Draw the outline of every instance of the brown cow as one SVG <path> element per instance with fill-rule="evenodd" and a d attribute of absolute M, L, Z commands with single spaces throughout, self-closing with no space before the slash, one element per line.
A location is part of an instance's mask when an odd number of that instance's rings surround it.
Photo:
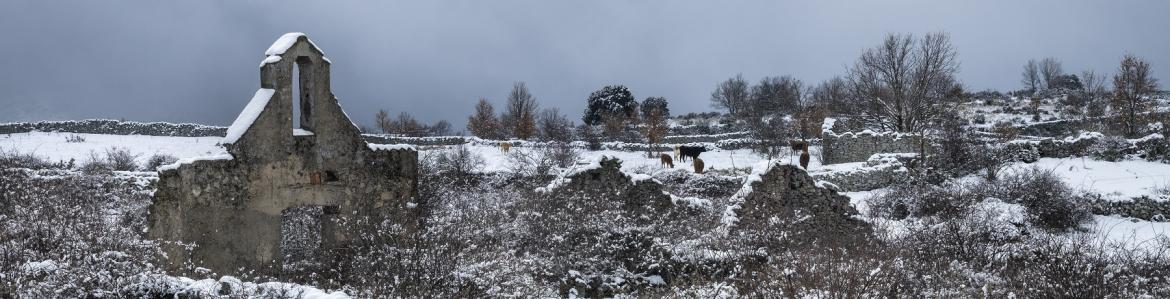
<path fill-rule="evenodd" d="M 664 166 L 668 166 L 669 168 L 673 168 L 673 160 L 670 155 L 666 154 L 662 154 L 660 155 L 661 165 Z"/>
<path fill-rule="evenodd" d="M 512 145 L 510 142 L 501 142 L 499 145 L 500 148 L 502 152 L 507 153 L 509 152 Z"/>
<path fill-rule="evenodd" d="M 704 164 L 703 160 L 698 158 L 694 158 L 693 160 L 693 164 L 695 173 L 702 174 L 704 168 Z"/>
<path fill-rule="evenodd" d="M 800 166 L 806 170 L 808 169 L 808 165 L 810 161 L 810 155 L 806 146 L 803 151 L 800 157 Z"/>

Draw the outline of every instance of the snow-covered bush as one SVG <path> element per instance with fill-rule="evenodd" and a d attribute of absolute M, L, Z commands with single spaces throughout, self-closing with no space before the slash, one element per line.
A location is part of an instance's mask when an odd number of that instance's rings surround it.
<path fill-rule="evenodd" d="M 154 154 L 148 159 L 143 171 L 155 171 L 159 167 L 164 165 L 168 165 L 177 162 L 178 158 L 174 156 L 166 154 Z"/>
<path fill-rule="evenodd" d="M 1026 207 L 1032 223 L 1040 227 L 1058 230 L 1076 229 L 1091 219 L 1091 214 L 1086 200 L 1064 183 L 1061 178 L 1050 170 L 1044 170 L 1037 168 L 1032 168 L 1007 175 L 995 183 L 982 183 L 982 188 L 990 195 L 1001 199 L 1005 202 L 1019 204 Z"/>
<path fill-rule="evenodd" d="M 1125 138 L 1117 136 L 1107 136 L 1100 139 L 1087 149 L 1087 154 L 1091 157 L 1100 160 L 1115 162 L 1124 159 L 1126 150 L 1132 146 Z"/>
<path fill-rule="evenodd" d="M 923 182 L 911 182 L 893 187 L 890 191 L 871 198 L 868 203 L 870 216 L 891 219 L 904 219 L 910 217 L 939 217 L 945 219 L 953 219 L 959 217 L 973 204 L 979 200 L 978 195 L 970 192 L 966 186 L 954 183 L 948 183 L 940 185 Z"/>
<path fill-rule="evenodd" d="M 972 207 L 988 198 L 998 198 L 1007 203 L 1020 205 L 1026 208 L 1029 223 L 1039 227 L 1057 230 L 1076 229 L 1091 219 L 1090 209 L 1086 199 L 1077 194 L 1052 172 L 1033 168 L 1012 173 L 993 181 L 984 180 L 966 183 L 949 182 L 942 184 L 932 184 L 920 182 L 913 182 L 895 186 L 888 191 L 870 199 L 868 204 L 870 216 L 892 219 L 935 217 L 946 220 L 959 218 L 972 212 Z"/>
<path fill-rule="evenodd" d="M 486 163 L 483 157 L 479 154 L 471 150 L 471 148 L 465 145 L 457 145 L 448 149 L 437 151 L 428 152 L 425 156 L 420 159 L 420 173 L 429 172 L 440 173 L 462 179 L 466 179 L 475 173 L 481 172 Z"/>

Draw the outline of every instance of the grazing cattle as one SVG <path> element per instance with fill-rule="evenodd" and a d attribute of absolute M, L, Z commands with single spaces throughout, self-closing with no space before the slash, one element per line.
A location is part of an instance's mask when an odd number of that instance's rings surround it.
<path fill-rule="evenodd" d="M 695 173 L 702 174 L 704 167 L 704 161 L 698 158 L 694 158 L 694 160 L 693 164 Z"/>
<path fill-rule="evenodd" d="M 707 151 L 705 147 L 699 146 L 680 146 L 678 148 L 680 157 L 679 161 L 684 162 L 688 157 L 692 159 L 697 159 L 701 153 Z"/>
<path fill-rule="evenodd" d="M 680 151 L 679 146 L 675 146 L 673 150 L 673 156 L 675 160 L 679 160 L 681 163 L 682 161 L 680 158 Z"/>
<path fill-rule="evenodd" d="M 800 166 L 806 170 L 808 169 L 808 165 L 810 161 L 810 155 L 807 149 L 807 147 L 805 147 L 800 157 Z"/>
<path fill-rule="evenodd" d="M 789 142 L 791 148 L 793 152 L 802 150 L 807 149 L 808 145 L 808 142 L 803 140 L 790 140 Z"/>
<path fill-rule="evenodd" d="M 512 145 L 510 142 L 501 142 L 499 146 L 501 151 L 505 153 L 507 153 L 509 152 Z"/>
<path fill-rule="evenodd" d="M 662 166 L 666 167 L 673 168 L 673 160 L 670 155 L 666 154 L 661 154 L 660 157 L 661 162 Z"/>

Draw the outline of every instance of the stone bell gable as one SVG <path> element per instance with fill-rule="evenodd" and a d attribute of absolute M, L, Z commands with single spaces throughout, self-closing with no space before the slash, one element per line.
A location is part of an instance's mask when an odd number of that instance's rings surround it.
<path fill-rule="evenodd" d="M 233 274 L 240 270 L 253 270 L 263 274 L 278 275 L 292 264 L 315 264 L 314 258 L 342 246 L 357 233 L 343 224 L 360 217 L 371 219 L 392 219 L 404 224 L 412 223 L 409 203 L 417 192 L 417 152 L 409 146 L 371 145 L 362 140 L 359 130 L 342 109 L 330 88 L 330 60 L 302 33 L 289 33 L 278 39 L 266 52 L 260 67 L 260 87 L 231 126 L 222 143 L 229 154 L 185 160 L 159 168 L 158 190 L 150 210 L 149 237 L 163 242 L 169 270 L 184 272 L 195 267 L 203 267 L 221 274 Z M 294 90 L 293 78 L 298 78 L 299 88 Z M 298 118 L 300 126 L 294 127 L 294 117 Z"/>

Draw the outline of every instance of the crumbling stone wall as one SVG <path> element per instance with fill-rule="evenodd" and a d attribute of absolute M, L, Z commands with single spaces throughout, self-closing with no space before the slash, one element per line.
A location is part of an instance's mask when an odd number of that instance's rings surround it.
<path fill-rule="evenodd" d="M 868 159 L 863 167 L 853 169 L 830 171 L 814 171 L 810 173 L 813 178 L 830 184 L 834 191 L 843 192 L 867 191 L 891 186 L 906 181 L 909 177 L 907 165 L 912 165 L 917 158 L 917 154 L 875 154 Z"/>
<path fill-rule="evenodd" d="M 204 267 L 221 274 L 239 274 L 238 270 L 254 270 L 261 274 L 280 275 L 286 258 L 280 254 L 282 242 L 289 243 L 282 229 L 287 211 L 317 206 L 321 213 L 313 213 L 320 238 L 313 242 L 320 249 L 296 248 L 303 251 L 324 252 L 341 247 L 356 234 L 347 224 L 359 219 L 391 219 L 410 225 L 411 213 L 408 203 L 417 193 L 417 152 L 408 147 L 371 146 L 362 139 L 358 129 L 344 113 L 329 88 L 329 62 L 320 50 L 302 34 L 287 34 L 271 47 L 261 67 L 261 89 L 229 130 L 223 144 L 231 156 L 191 160 L 160 168 L 158 187 L 151 209 L 149 237 L 163 241 L 168 258 L 168 270 L 181 272 L 192 267 Z M 294 131 L 293 91 L 291 81 L 294 63 L 300 67 L 300 129 Z M 179 244 L 195 245 L 190 251 Z"/>
<path fill-rule="evenodd" d="M 774 163 L 764 173 L 753 175 L 732 201 L 736 203 L 728 211 L 724 221 L 731 225 L 729 233 L 743 235 L 752 242 L 768 248 L 817 245 L 836 246 L 856 245 L 856 242 L 869 235 L 871 229 L 867 223 L 856 218 L 858 212 L 850 203 L 848 198 L 830 189 L 817 186 L 814 180 L 803 169 L 793 165 Z"/>
<path fill-rule="evenodd" d="M 838 133 L 837 129 L 842 130 L 843 126 L 830 119 L 826 119 L 826 124 L 822 128 L 822 164 L 831 164 L 867 161 L 873 154 L 884 153 L 918 153 L 924 148 L 922 135 L 894 132 L 875 132 L 867 130 L 856 132 L 850 132 Z"/>

